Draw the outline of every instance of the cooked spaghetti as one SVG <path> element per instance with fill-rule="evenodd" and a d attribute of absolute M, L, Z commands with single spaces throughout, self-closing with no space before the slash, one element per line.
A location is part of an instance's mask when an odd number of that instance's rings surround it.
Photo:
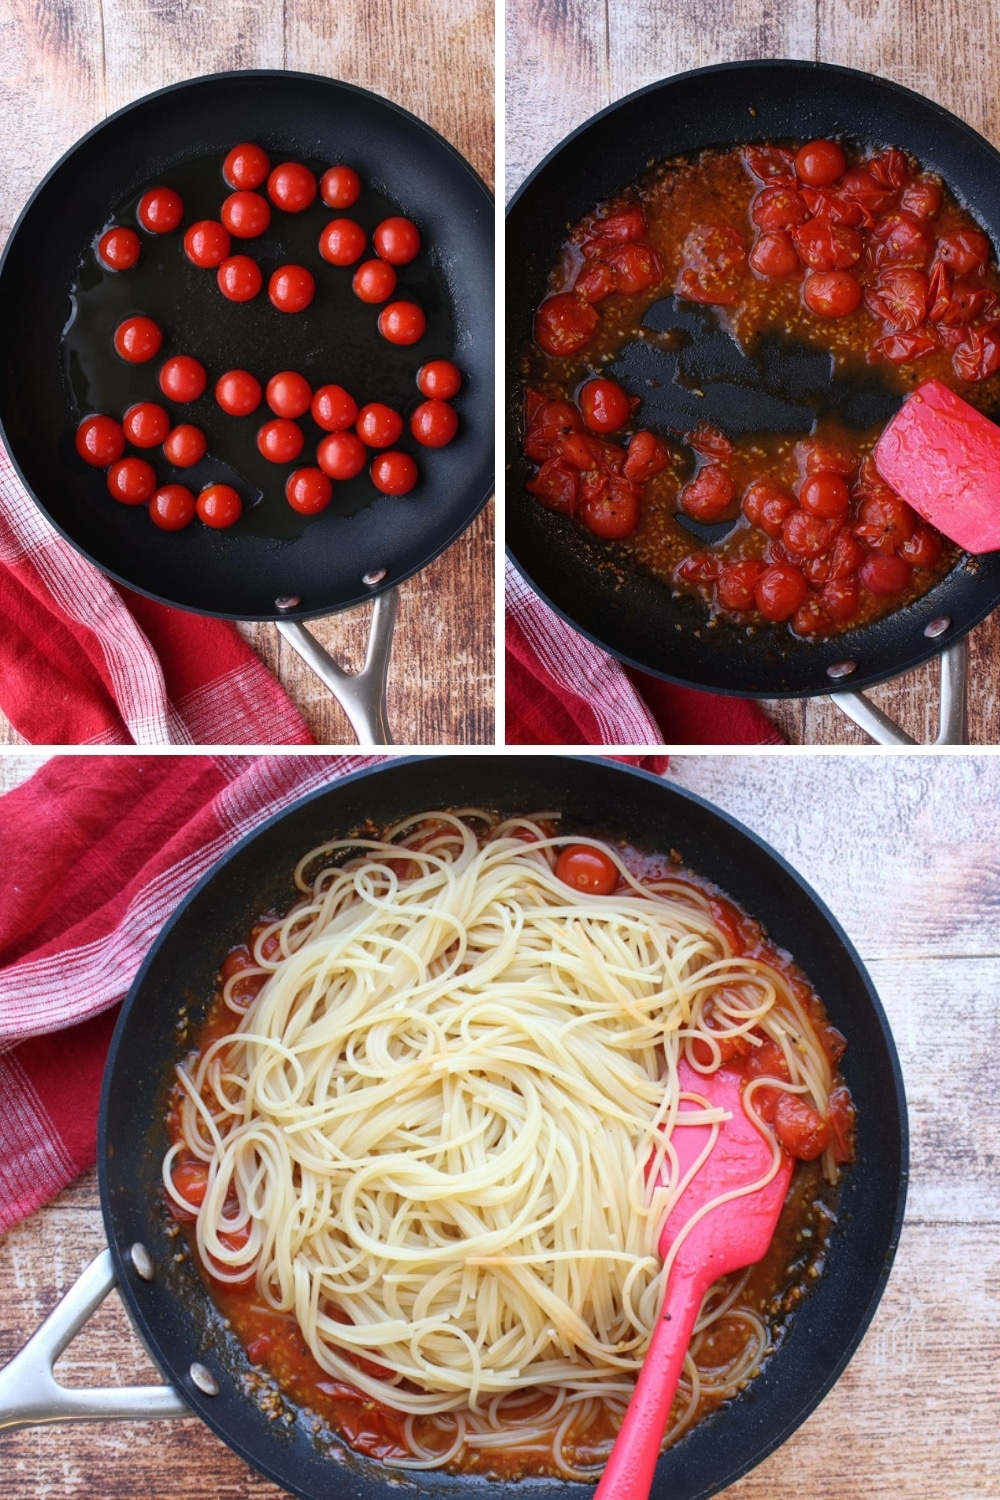
<path fill-rule="evenodd" d="M 706 1074 L 726 1059 L 746 1060 L 745 1100 L 773 1140 L 772 1176 L 782 1148 L 821 1159 L 828 1179 L 849 1153 L 829 1103 L 837 1082 L 816 999 L 789 967 L 740 951 L 707 893 L 677 874 L 638 879 L 615 850 L 595 839 L 571 840 L 612 876 L 581 891 L 567 884 L 555 814 L 498 822 L 482 810 L 423 813 L 379 836 L 333 841 L 307 853 L 295 872 L 302 901 L 258 931 L 247 964 L 226 978 L 222 1000 L 240 1019 L 178 1071 L 177 1139 L 164 1161 L 164 1185 L 177 1213 L 196 1219 L 197 1253 L 217 1284 L 253 1287 L 260 1303 L 295 1320 L 321 1372 L 403 1417 L 404 1449 L 387 1460 L 408 1467 L 439 1467 L 550 1434 L 553 1470 L 581 1480 L 602 1452 L 581 1456 L 580 1435 L 623 1412 L 656 1322 L 668 1270 L 656 1252 L 662 1223 L 681 1190 L 672 1133 L 720 1117 L 705 1109 L 680 1110 L 679 1058 Z M 742 1280 L 709 1293 L 697 1328 L 741 1324 L 735 1354 L 720 1368 L 699 1370 L 690 1355 L 670 1437 L 692 1421 L 706 1386 L 730 1395 L 761 1362 L 770 1334 L 762 1314 L 737 1302 Z"/>

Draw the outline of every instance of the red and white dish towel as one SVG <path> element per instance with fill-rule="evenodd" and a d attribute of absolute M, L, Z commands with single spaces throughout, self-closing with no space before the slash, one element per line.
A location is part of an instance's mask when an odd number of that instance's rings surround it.
<path fill-rule="evenodd" d="M 782 744 L 783 739 L 755 702 L 708 693 L 662 681 L 625 665 L 576 632 L 532 591 L 509 562 L 506 567 L 506 739 L 509 744 L 621 745 Z"/>
<path fill-rule="evenodd" d="M 18 732 L 33 744 L 310 744 L 315 742 L 298 710 L 231 623 L 168 608 L 116 584 L 70 547 L 25 494 L 6 452 L 0 446 L 0 707 Z"/>

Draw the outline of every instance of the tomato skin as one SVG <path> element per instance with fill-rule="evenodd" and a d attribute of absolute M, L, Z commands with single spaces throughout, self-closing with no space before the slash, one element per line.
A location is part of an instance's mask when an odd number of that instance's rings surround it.
<path fill-rule="evenodd" d="M 109 468 L 107 478 L 108 489 L 113 498 L 124 504 L 137 505 L 145 503 L 150 497 L 156 487 L 156 473 L 152 465 L 143 459 L 129 456 L 119 460 Z"/>
<path fill-rule="evenodd" d="M 229 256 L 231 247 L 230 234 L 221 222 L 206 219 L 197 221 L 186 230 L 183 241 L 184 250 L 187 257 L 192 263 L 200 268 L 216 268 Z"/>
<path fill-rule="evenodd" d="M 773 538 L 780 536 L 786 518 L 796 507 L 796 502 L 790 494 L 774 481 L 767 479 L 752 481 L 745 492 L 742 501 L 742 510 L 752 524 Z"/>
<path fill-rule="evenodd" d="M 148 448 L 159 446 L 167 436 L 170 430 L 170 417 L 164 408 L 153 402 L 141 402 L 133 405 L 125 412 L 122 423 L 122 428 L 126 437 L 135 447 Z"/>
<path fill-rule="evenodd" d="M 294 314 L 302 311 L 311 304 L 315 295 L 315 281 L 311 273 L 304 267 L 292 263 L 278 268 L 270 277 L 268 287 L 268 297 L 274 307 L 283 313 Z"/>
<path fill-rule="evenodd" d="M 224 529 L 234 524 L 239 518 L 242 512 L 242 502 L 237 491 L 228 485 L 217 483 L 208 486 L 199 493 L 196 502 L 196 512 L 200 520 L 212 529 Z"/>
<path fill-rule="evenodd" d="M 382 221 L 376 228 L 373 234 L 373 242 L 379 257 L 392 265 L 402 265 L 410 263 L 419 252 L 421 243 L 420 231 L 413 222 L 403 216 L 395 216 Z"/>
<path fill-rule="evenodd" d="M 319 513 L 329 505 L 333 494 L 333 486 L 330 478 L 318 468 L 302 467 L 292 472 L 286 481 L 285 492 L 289 505 L 300 514 L 311 515 Z"/>
<path fill-rule="evenodd" d="M 266 181 L 270 167 L 270 161 L 267 153 L 255 143 L 244 142 L 234 146 L 227 155 L 223 163 L 222 174 L 227 185 L 236 190 L 254 190 Z"/>
<path fill-rule="evenodd" d="M 291 419 L 298 418 L 310 410 L 313 393 L 308 381 L 296 371 L 282 371 L 272 376 L 268 383 L 265 392 L 267 403 L 276 416 Z"/>
<path fill-rule="evenodd" d="M 937 340 L 931 332 L 925 333 L 916 332 L 891 334 L 873 344 L 868 357 L 873 363 L 880 358 L 895 364 L 906 363 L 932 351 L 937 345 Z"/>
<path fill-rule="evenodd" d="M 585 425 L 592 431 L 598 433 L 608 433 L 617 431 L 629 421 L 632 409 L 632 402 L 620 385 L 612 379 L 593 379 L 585 383 L 579 392 L 578 401 Z"/>
<path fill-rule="evenodd" d="M 402 300 L 389 303 L 384 307 L 378 318 L 378 330 L 388 342 L 398 345 L 410 345 L 419 341 L 426 329 L 426 318 L 422 309 L 416 304 L 409 301 Z"/>
<path fill-rule="evenodd" d="M 138 262 L 141 252 L 141 241 L 136 231 L 124 226 L 114 226 L 103 233 L 98 243 L 97 253 L 101 262 L 107 269 L 118 272 L 129 269 Z"/>
<path fill-rule="evenodd" d="M 207 449 L 207 440 L 204 433 L 196 426 L 189 424 L 180 424 L 169 432 L 163 444 L 163 452 L 169 463 L 178 468 L 191 467 L 203 458 Z"/>
<path fill-rule="evenodd" d="M 345 431 L 338 431 L 330 434 L 320 441 L 317 450 L 317 462 L 320 469 L 332 479 L 343 481 L 353 478 L 363 470 L 368 460 L 368 451 L 356 434 Z"/>
<path fill-rule="evenodd" d="M 317 389 L 312 398 L 311 407 L 311 414 L 317 425 L 328 432 L 340 432 L 353 425 L 358 415 L 358 407 L 353 397 L 341 385 L 327 384 Z"/>
<path fill-rule="evenodd" d="M 639 498 L 636 486 L 624 479 L 612 478 L 602 488 L 600 492 L 583 498 L 579 511 L 580 518 L 591 532 L 605 540 L 619 540 L 631 534 L 639 522 Z"/>
<path fill-rule="evenodd" d="M 267 193 L 274 205 L 289 213 L 301 212 L 310 206 L 317 194 L 317 182 L 312 172 L 301 163 L 288 162 L 277 165 L 267 177 Z"/>
<path fill-rule="evenodd" d="M 800 258 L 791 235 L 783 229 L 766 232 L 759 236 L 750 254 L 749 263 L 752 270 L 758 275 L 771 279 L 784 278 L 798 273 L 801 268 Z"/>
<path fill-rule="evenodd" d="M 258 449 L 263 457 L 274 463 L 285 463 L 294 461 L 300 454 L 304 445 L 304 435 L 297 423 L 284 418 L 276 418 L 263 424 L 258 431 L 256 440 Z"/>
<path fill-rule="evenodd" d="M 434 448 L 443 447 L 452 441 L 458 429 L 458 417 L 454 410 L 447 402 L 429 399 L 416 408 L 410 420 L 410 429 L 414 438 L 424 446 Z"/>
<path fill-rule="evenodd" d="M 462 385 L 462 374 L 456 365 L 446 360 L 434 360 L 423 365 L 417 372 L 416 383 L 419 390 L 425 397 L 448 400 L 457 395 Z"/>
<path fill-rule="evenodd" d="M 721 563 L 717 554 L 707 553 L 691 553 L 679 563 L 675 570 L 675 580 L 700 586 L 715 584 L 721 570 Z"/>
<path fill-rule="evenodd" d="M 860 282 L 847 269 L 827 272 L 814 271 L 806 277 L 802 289 L 802 301 L 810 310 L 820 316 L 831 318 L 845 316 L 855 311 L 861 301 L 862 289 Z"/>
<path fill-rule="evenodd" d="M 320 194 L 323 202 L 329 207 L 336 209 L 345 209 L 353 206 L 360 196 L 362 189 L 361 179 L 357 172 L 349 166 L 341 164 L 330 167 L 320 179 Z"/>
<path fill-rule="evenodd" d="M 240 303 L 250 301 L 259 294 L 263 284 L 263 275 L 257 263 L 247 256 L 237 255 L 229 257 L 220 264 L 217 273 L 217 283 L 220 290 L 227 299 Z"/>
<path fill-rule="evenodd" d="M 114 336 L 114 346 L 120 357 L 131 363 L 145 363 L 157 354 L 162 345 L 163 335 L 158 325 L 150 318 L 143 316 L 135 316 L 125 320 L 116 328 Z"/>
<path fill-rule="evenodd" d="M 534 341 L 548 354 L 560 357 L 578 352 L 589 342 L 599 322 L 599 314 L 588 304 L 572 293 L 563 293 L 546 299 L 536 311 L 533 328 Z"/>
<path fill-rule="evenodd" d="M 397 281 L 396 272 L 390 264 L 379 259 L 370 259 L 362 263 L 356 270 L 352 279 L 352 290 L 359 299 L 369 305 L 377 305 L 384 302 L 394 294 Z"/>
<path fill-rule="evenodd" d="M 158 186 L 146 192 L 141 198 L 136 211 L 140 223 L 148 232 L 156 234 L 168 234 L 179 226 L 183 217 L 183 203 L 179 193 L 167 187 Z"/>
<path fill-rule="evenodd" d="M 718 575 L 717 588 L 718 603 L 725 609 L 732 611 L 745 611 L 753 609 L 756 585 L 766 566 L 762 561 L 754 559 L 735 562 L 722 567 Z"/>
<path fill-rule="evenodd" d="M 895 199 L 894 191 L 877 182 L 875 177 L 867 167 L 848 168 L 843 175 L 838 186 L 838 192 L 842 198 L 859 204 L 867 215 L 871 216 L 880 213 L 893 206 Z"/>
<path fill-rule="evenodd" d="M 223 411 L 232 416 L 245 416 L 256 410 L 262 400 L 263 394 L 259 381 L 249 372 L 237 369 L 224 373 L 217 382 L 215 389 L 215 400 Z"/>
<path fill-rule="evenodd" d="M 654 433 L 641 429 L 633 435 L 629 442 L 627 458 L 623 470 L 624 477 L 632 481 L 641 482 L 663 471 L 670 461 L 670 451 L 665 441 Z"/>
<path fill-rule="evenodd" d="M 742 155 L 743 164 L 747 171 L 761 181 L 768 181 L 778 178 L 790 178 L 794 181 L 794 153 L 787 148 L 767 145 L 751 145 L 743 148 Z"/>
<path fill-rule="evenodd" d="M 865 302 L 871 312 L 890 330 L 910 331 L 920 326 L 927 317 L 930 288 L 930 278 L 920 269 L 909 267 L 895 267 L 881 273 L 875 286 L 865 293 Z"/>
<path fill-rule="evenodd" d="M 858 570 L 858 578 L 870 592 L 877 595 L 890 595 L 902 591 L 911 582 L 912 568 L 899 554 L 872 553 L 864 561 Z"/>
<path fill-rule="evenodd" d="M 225 228 L 233 237 L 240 239 L 251 239 L 261 236 L 270 226 L 271 211 L 267 200 L 260 193 L 240 190 L 232 194 L 223 202 L 220 212 L 220 217 Z"/>
<path fill-rule="evenodd" d="M 827 186 L 839 180 L 845 172 L 847 163 L 843 150 L 835 141 L 821 139 L 808 143 L 800 148 L 794 159 L 795 172 L 801 181 L 812 187 Z"/>
<path fill-rule="evenodd" d="M 375 487 L 385 494 L 400 495 L 408 493 L 415 485 L 419 476 L 417 465 L 410 455 L 399 451 L 382 452 L 373 460 L 370 470 L 370 476 Z"/>
<path fill-rule="evenodd" d="M 806 638 L 818 637 L 829 634 L 832 628 L 830 619 L 818 594 L 808 593 L 803 603 L 788 622 L 793 634 Z"/>
<path fill-rule="evenodd" d="M 799 490 L 799 500 L 802 508 L 815 516 L 827 519 L 844 515 L 849 508 L 850 494 L 844 479 L 837 473 L 821 471 L 806 478 Z"/>
<path fill-rule="evenodd" d="M 349 266 L 358 261 L 366 248 L 367 237 L 361 226 L 351 219 L 341 218 L 332 221 L 324 227 L 319 240 L 319 253 L 328 263 L 343 267 Z"/>
<path fill-rule="evenodd" d="M 77 429 L 75 437 L 76 451 L 85 462 L 93 467 L 105 467 L 121 458 L 125 445 L 125 435 L 121 425 L 108 415 L 94 414 L 83 419 Z"/>
<path fill-rule="evenodd" d="M 378 449 L 391 447 L 399 438 L 403 431 L 403 419 L 395 410 L 381 403 L 367 403 L 359 412 L 355 426 L 358 435 L 367 446 Z"/>
<path fill-rule="evenodd" d="M 1000 323 L 993 323 L 968 330 L 965 339 L 954 350 L 952 364 L 961 379 L 972 382 L 984 380 L 995 374 L 1000 367 Z"/>
<path fill-rule="evenodd" d="M 151 519 L 160 529 L 168 531 L 177 531 L 185 528 L 194 518 L 196 511 L 195 498 L 191 490 L 181 484 L 169 484 L 156 490 L 150 499 L 149 512 Z"/>
<path fill-rule="evenodd" d="M 801 570 L 789 564 L 775 563 L 767 567 L 755 587 L 755 600 L 757 607 L 766 618 L 776 622 L 787 620 L 798 610 L 805 598 L 807 590 L 806 580 Z"/>
<path fill-rule="evenodd" d="M 735 496 L 735 485 L 728 471 L 718 465 L 710 464 L 703 467 L 699 472 L 681 491 L 679 497 L 680 508 L 692 518 L 707 523 L 718 521 L 730 507 Z"/>
<path fill-rule="evenodd" d="M 571 845 L 561 851 L 556 861 L 555 872 L 557 878 L 574 890 L 600 896 L 611 894 L 619 883 L 620 873 L 613 859 L 601 850 L 585 845 Z"/>
<path fill-rule="evenodd" d="M 207 385 L 208 377 L 204 367 L 197 359 L 187 355 L 176 355 L 164 362 L 159 372 L 158 379 L 160 387 L 164 394 L 175 402 L 185 404 L 198 399 L 203 393 Z"/>
<path fill-rule="evenodd" d="M 800 1095 L 781 1090 L 776 1103 L 774 1120 L 775 1132 L 779 1141 L 792 1157 L 799 1160 L 813 1160 L 823 1154 L 831 1139 L 831 1130 L 827 1121 Z"/>

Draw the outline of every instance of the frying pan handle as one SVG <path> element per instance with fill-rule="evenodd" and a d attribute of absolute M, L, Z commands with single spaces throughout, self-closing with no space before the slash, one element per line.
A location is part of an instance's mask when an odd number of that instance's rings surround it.
<path fill-rule="evenodd" d="M 968 743 L 967 718 L 968 641 L 965 635 L 943 651 L 940 657 L 940 683 L 939 726 L 934 745 L 959 745 Z M 838 692 L 829 695 L 831 702 L 869 734 L 876 743 L 886 745 L 911 745 L 918 743 L 880 710 L 862 692 Z"/>
<path fill-rule="evenodd" d="M 58 1357 L 115 1286 L 117 1280 L 110 1250 L 105 1249 L 94 1259 L 20 1352 L 0 1372 L 0 1431 L 12 1431 L 31 1426 L 70 1421 L 171 1418 L 194 1415 L 175 1387 L 168 1385 L 144 1387 L 66 1388 L 56 1380 L 52 1369 Z"/>
<path fill-rule="evenodd" d="M 375 601 L 364 666 L 355 674 L 347 673 L 329 654 L 301 622 L 286 620 L 277 621 L 277 629 L 329 689 L 343 708 L 361 746 L 389 745 L 393 743 L 389 729 L 386 699 L 387 678 L 394 624 L 398 605 L 398 591 L 394 588 L 379 595 Z"/>

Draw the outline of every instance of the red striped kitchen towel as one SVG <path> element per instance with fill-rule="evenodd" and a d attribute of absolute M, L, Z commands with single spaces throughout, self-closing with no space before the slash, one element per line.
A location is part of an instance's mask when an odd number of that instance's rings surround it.
<path fill-rule="evenodd" d="M 0 446 L 0 708 L 23 738 L 33 744 L 310 744 L 314 740 L 294 704 L 230 623 L 168 608 L 114 583 L 68 545 L 25 494 L 6 452 Z"/>

